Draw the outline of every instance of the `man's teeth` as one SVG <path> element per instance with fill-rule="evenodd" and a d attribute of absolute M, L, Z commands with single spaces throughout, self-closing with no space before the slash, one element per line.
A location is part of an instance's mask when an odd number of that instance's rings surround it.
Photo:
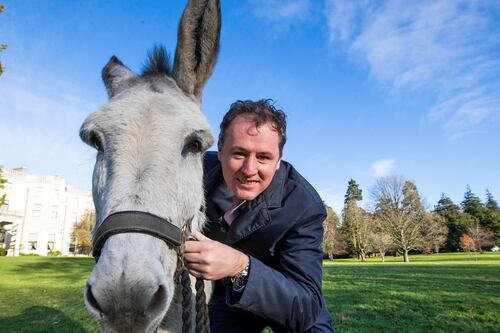
<path fill-rule="evenodd" d="M 243 180 L 239 179 L 239 182 L 243 184 L 254 184 L 258 183 L 258 181 L 252 180 Z"/>

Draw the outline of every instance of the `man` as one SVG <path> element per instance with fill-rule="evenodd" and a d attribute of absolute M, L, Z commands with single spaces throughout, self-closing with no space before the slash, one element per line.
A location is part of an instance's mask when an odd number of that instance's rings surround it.
<path fill-rule="evenodd" d="M 309 183 L 288 163 L 281 160 L 286 137 L 286 122 L 284 113 L 273 106 L 270 100 L 254 101 L 239 101 L 234 103 L 222 121 L 217 155 L 208 151 L 205 156 L 205 185 L 208 222 L 204 234 L 194 233 L 196 240 L 185 243 L 185 255 L 190 271 L 194 276 L 216 281 L 209 309 L 212 333 L 260 332 L 268 325 L 276 332 L 332 332 L 331 321 L 322 292 L 322 251 L 323 223 L 326 213 L 322 200 Z"/>

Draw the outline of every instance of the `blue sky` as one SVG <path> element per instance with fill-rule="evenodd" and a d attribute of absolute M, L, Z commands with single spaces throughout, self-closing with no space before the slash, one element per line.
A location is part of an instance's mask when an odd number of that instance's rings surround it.
<path fill-rule="evenodd" d="M 203 106 L 214 133 L 218 135 L 218 124 L 230 104 L 237 99 L 273 98 L 288 115 L 288 138 L 284 156 L 315 186 L 326 202 L 340 212 L 348 180 L 353 177 L 364 191 L 365 205 L 369 205 L 369 191 L 376 178 L 394 173 L 414 181 L 423 197 L 433 207 L 443 191 L 459 204 L 467 184 L 483 199 L 487 187 L 500 200 L 500 1 L 444 1 L 222 0 L 223 17 L 220 55 L 216 69 L 205 90 Z M 99 72 L 113 53 L 134 71 L 139 72 L 149 49 L 156 44 L 164 44 L 173 55 L 175 49 L 177 24 L 185 1 L 60 1 L 3 0 L 7 10 L 0 16 L 0 42 L 10 45 L 0 56 L 6 71 L 0 78 L 0 164 L 9 168 L 24 165 L 31 173 L 61 175 L 73 186 L 90 189 L 95 152 L 79 141 L 78 130 L 86 116 L 104 104 L 107 98 Z"/>

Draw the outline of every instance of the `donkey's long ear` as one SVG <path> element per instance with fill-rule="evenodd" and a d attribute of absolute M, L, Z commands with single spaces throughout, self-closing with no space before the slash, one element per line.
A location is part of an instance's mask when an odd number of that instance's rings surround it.
<path fill-rule="evenodd" d="M 221 24 L 220 0 L 190 0 L 184 12 L 179 25 L 178 34 L 178 40 L 172 75 L 178 85 L 186 94 L 195 96 L 201 101 L 202 90 L 204 85 L 212 73 L 218 55 Z"/>
<path fill-rule="evenodd" d="M 134 78 L 135 74 L 128 69 L 116 56 L 112 56 L 102 71 L 102 78 L 108 93 L 109 98 L 111 98 L 122 90 L 127 87 L 128 80 Z"/>

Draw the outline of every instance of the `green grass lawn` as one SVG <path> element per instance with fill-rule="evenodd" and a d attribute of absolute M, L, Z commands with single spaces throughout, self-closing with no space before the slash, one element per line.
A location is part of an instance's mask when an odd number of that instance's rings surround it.
<path fill-rule="evenodd" d="M 401 258 L 388 257 L 385 264 L 378 259 L 371 259 L 365 263 L 361 263 L 356 260 L 338 260 L 324 263 L 324 291 L 330 311 L 333 316 L 335 329 L 339 332 L 500 332 L 500 254 L 489 253 L 474 255 L 455 253 L 449 254 L 411 256 L 411 263 L 403 263 Z"/>
<path fill-rule="evenodd" d="M 354 260 L 344 260 L 326 261 L 324 271 L 324 291 L 337 332 L 500 332 L 500 254 L 488 254 L 479 255 L 449 254 L 411 256 L 412 263 L 404 264 L 400 258 L 388 257 L 386 264 L 374 259 L 362 264 Z M 29 332 L 96 332 L 96 326 L 83 307 L 82 291 L 87 277 L 94 263 L 92 258 L 0 257 L 0 333 Z"/>

